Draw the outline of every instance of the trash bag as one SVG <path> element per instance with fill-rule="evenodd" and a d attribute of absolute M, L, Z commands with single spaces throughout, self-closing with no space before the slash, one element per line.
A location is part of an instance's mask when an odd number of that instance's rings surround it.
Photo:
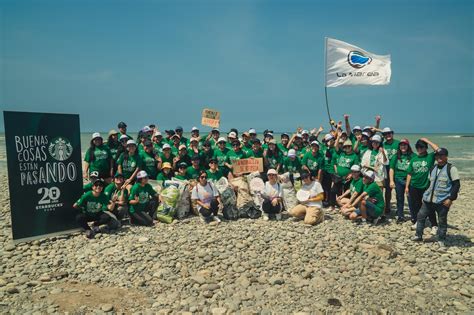
<path fill-rule="evenodd" d="M 171 223 L 175 215 L 175 209 L 179 196 L 179 189 L 174 185 L 170 185 L 162 190 L 160 197 L 161 203 L 157 210 L 157 219 L 162 222 L 167 223 Z"/>
<path fill-rule="evenodd" d="M 176 218 L 181 219 L 188 215 L 190 213 L 191 207 L 191 194 L 189 188 L 189 184 L 185 183 L 183 183 L 178 187 L 179 193 L 179 197 L 176 206 Z"/>
<path fill-rule="evenodd" d="M 281 186 L 283 190 L 283 201 L 286 211 L 288 211 L 293 208 L 298 204 L 298 201 L 296 197 L 296 190 L 292 183 L 290 179 L 290 173 L 286 173 L 280 176 L 281 183 Z"/>
<path fill-rule="evenodd" d="M 157 193 L 161 193 L 162 189 L 163 189 L 161 183 L 161 181 L 153 180 L 149 179 L 148 182 Z"/>
<path fill-rule="evenodd" d="M 244 177 L 238 177 L 231 180 L 232 185 L 237 188 L 237 208 L 239 211 L 239 216 L 243 218 L 250 218 L 254 219 L 261 216 L 261 212 L 260 207 L 256 205 L 251 194 L 250 195 L 250 190 L 249 186 Z"/>
<path fill-rule="evenodd" d="M 223 204 L 223 210 L 222 210 L 224 218 L 228 220 L 235 220 L 239 218 L 239 212 L 236 206 L 237 201 L 235 193 L 233 189 L 229 184 L 226 178 L 222 176 L 222 178 L 215 182 L 215 186 L 218 190 L 220 194 L 221 200 Z"/>

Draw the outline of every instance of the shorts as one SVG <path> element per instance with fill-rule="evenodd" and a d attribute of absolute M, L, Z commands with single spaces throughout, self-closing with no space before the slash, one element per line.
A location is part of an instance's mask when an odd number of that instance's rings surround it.
<path fill-rule="evenodd" d="M 381 213 L 383 211 L 376 211 L 379 210 L 375 204 L 367 200 L 366 203 L 366 212 L 367 216 L 374 219 L 380 216 L 381 215 L 377 215 L 377 212 Z M 355 212 L 359 217 L 361 214 L 361 213 L 360 209 L 356 209 Z"/>

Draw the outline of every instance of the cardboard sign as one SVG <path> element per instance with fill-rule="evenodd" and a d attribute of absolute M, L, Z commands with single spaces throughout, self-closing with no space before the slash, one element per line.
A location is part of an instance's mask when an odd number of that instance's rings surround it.
<path fill-rule="evenodd" d="M 13 241 L 24 241 L 49 235 L 60 234 L 79 229 L 75 219 L 77 212 L 72 206 L 82 194 L 82 169 L 80 137 L 79 115 L 20 112 L 5 111 L 4 115 L 8 173 Z"/>
<path fill-rule="evenodd" d="M 263 159 L 261 158 L 245 158 L 247 159 L 242 159 L 234 161 L 232 165 L 233 165 L 233 173 L 236 174 L 243 174 L 255 172 L 263 172 Z"/>
<path fill-rule="evenodd" d="M 202 113 L 202 120 L 201 124 L 205 126 L 209 126 L 213 128 L 218 128 L 220 123 L 220 112 L 214 110 L 208 109 L 204 109 Z"/>

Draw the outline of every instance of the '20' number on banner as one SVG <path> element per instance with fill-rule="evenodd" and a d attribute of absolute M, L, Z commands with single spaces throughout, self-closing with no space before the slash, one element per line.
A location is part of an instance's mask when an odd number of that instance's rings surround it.
<path fill-rule="evenodd" d="M 59 188 L 57 187 L 45 188 L 47 187 L 42 187 L 38 189 L 37 193 L 41 195 L 42 194 L 43 195 L 39 202 L 37 203 L 40 205 L 49 204 L 57 202 L 59 198 L 61 193 Z"/>

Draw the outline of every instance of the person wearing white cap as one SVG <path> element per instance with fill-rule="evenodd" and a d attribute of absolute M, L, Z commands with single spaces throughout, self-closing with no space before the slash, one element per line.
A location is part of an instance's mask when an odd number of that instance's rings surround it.
<path fill-rule="evenodd" d="M 304 219 L 304 224 L 315 225 L 324 221 L 324 212 L 322 209 L 322 202 L 321 202 L 324 198 L 324 192 L 322 187 L 320 183 L 313 180 L 309 172 L 301 172 L 302 188 L 298 191 L 297 196 L 299 204 L 294 207 L 288 211 L 289 215 L 296 218 L 300 219 Z"/>
<path fill-rule="evenodd" d="M 363 191 L 363 181 L 361 175 L 361 169 L 360 165 L 352 165 L 351 170 L 351 174 L 352 174 L 349 188 L 340 196 L 337 197 L 337 203 L 340 208 L 341 214 L 347 217 L 355 210 L 355 206 L 353 203 L 356 199 Z"/>
<path fill-rule="evenodd" d="M 226 140 L 224 137 L 220 137 L 217 141 L 217 147 L 214 151 L 214 158 L 217 160 L 219 169 L 221 170 L 225 177 L 227 177 L 229 170 L 226 166 L 227 155 L 230 150 L 226 147 Z"/>
<path fill-rule="evenodd" d="M 371 170 L 364 171 L 363 180 L 363 190 L 359 197 L 353 202 L 353 205 L 358 205 L 358 207 L 355 211 L 350 214 L 349 218 L 352 220 L 356 220 L 361 219 L 363 223 L 368 219 L 372 221 L 375 225 L 383 214 L 384 208 L 384 202 L 382 190 L 380 188 L 374 181 L 375 177 L 375 173 Z"/>
<path fill-rule="evenodd" d="M 190 166 L 191 164 L 191 158 L 188 152 L 186 145 L 182 144 L 180 144 L 177 156 L 174 159 L 174 163 L 175 167 L 179 164 L 183 162 L 187 164 L 187 166 Z"/>
<path fill-rule="evenodd" d="M 202 141 L 202 139 L 200 137 L 200 132 L 198 128 L 194 126 L 193 128 L 192 126 L 191 133 L 191 138 L 197 138 L 199 143 L 203 142 Z M 189 139 L 187 144 L 189 147 L 190 141 Z"/>
<path fill-rule="evenodd" d="M 232 171 L 234 162 L 241 159 L 247 158 L 247 156 L 243 150 L 241 148 L 241 144 L 239 140 L 235 138 L 232 142 L 231 147 L 232 145 L 232 150 L 229 150 L 227 153 L 225 165 L 230 171 Z M 235 176 L 235 173 L 231 175 Z"/>
<path fill-rule="evenodd" d="M 364 153 L 361 160 L 361 166 L 365 169 L 370 169 L 374 171 L 375 175 L 375 181 L 378 186 L 383 190 L 387 176 L 386 165 L 389 165 L 389 161 L 385 150 L 382 145 L 382 139 L 380 135 L 376 134 L 371 138 L 370 145 L 371 148 Z"/>
<path fill-rule="evenodd" d="M 303 140 L 303 144 L 305 147 L 309 145 L 310 143 L 309 138 L 310 134 L 308 130 L 302 130 L 301 135 Z"/>
<path fill-rule="evenodd" d="M 283 169 L 284 173 L 289 172 L 290 174 L 301 173 L 302 167 L 301 161 L 300 160 L 297 156 L 296 151 L 293 149 L 289 149 L 286 157 L 284 157 L 283 162 Z"/>
<path fill-rule="evenodd" d="M 142 161 L 138 155 L 136 142 L 133 140 L 128 140 L 127 143 L 126 149 L 120 156 L 117 161 L 118 168 L 118 172 L 123 175 L 125 179 L 124 186 L 130 191 L 132 185 L 135 181 L 136 176 L 142 167 Z"/>
<path fill-rule="evenodd" d="M 281 213 L 283 206 L 283 190 L 278 180 L 278 172 L 274 169 L 269 169 L 267 172 L 267 176 L 268 180 L 265 184 L 264 188 L 261 195 L 263 199 L 262 207 L 263 213 L 263 219 L 268 221 L 273 214 L 276 220 L 281 220 Z"/>
<path fill-rule="evenodd" d="M 93 133 L 92 138 L 90 142 L 90 146 L 85 154 L 84 163 L 84 178 L 87 179 L 89 178 L 89 173 L 95 171 L 99 173 L 98 178 L 103 178 L 108 183 L 110 183 L 113 176 L 113 165 L 114 161 L 112 157 L 112 154 L 107 146 L 103 144 L 103 139 L 100 134 L 96 132 L 97 133 Z"/>
<path fill-rule="evenodd" d="M 360 126 L 356 126 L 351 129 L 351 127 L 349 121 L 349 116 L 350 115 L 346 114 L 344 116 L 346 132 L 349 139 L 351 140 L 352 144 L 356 144 L 354 143 L 359 139 L 362 132 L 362 130 Z"/>
<path fill-rule="evenodd" d="M 165 142 L 162 135 L 160 131 L 156 131 L 153 135 L 152 139 L 154 150 L 159 154 L 163 153 L 162 152 L 162 148 L 165 143 Z"/>
<path fill-rule="evenodd" d="M 162 147 L 162 153 L 160 154 L 160 158 L 158 163 L 158 167 L 161 168 L 163 164 L 167 162 L 168 163 L 172 166 L 173 170 L 175 168 L 173 164 L 174 164 L 174 160 L 175 156 L 172 152 L 171 147 L 168 143 L 164 143 Z"/>
<path fill-rule="evenodd" d="M 255 129 L 251 128 L 248 132 L 250 137 L 250 141 L 255 141 L 253 140 L 257 139 L 257 133 Z"/>
<path fill-rule="evenodd" d="M 324 164 L 324 157 L 320 150 L 320 144 L 316 139 L 310 143 L 311 151 L 305 153 L 302 159 L 302 169 L 307 171 L 311 173 L 311 174 L 319 183 L 322 179 L 322 168 Z"/>
<path fill-rule="evenodd" d="M 186 146 L 186 144 L 181 143 L 180 138 L 181 137 L 177 134 L 173 134 L 175 135 L 172 135 L 170 140 L 171 140 L 170 146 L 171 146 L 172 153 L 176 156 L 177 156 L 179 151 L 179 147 L 182 145 Z"/>
<path fill-rule="evenodd" d="M 355 143 L 354 146 L 354 150 L 358 155 L 359 153 L 359 157 L 362 157 L 369 148 L 369 144 L 370 134 L 364 131 L 364 132 L 361 133 L 360 138 L 357 138 Z"/>
<path fill-rule="evenodd" d="M 130 207 L 129 211 L 132 224 L 147 226 L 153 226 L 153 218 L 155 217 L 158 204 L 158 194 L 148 182 L 148 174 L 144 171 L 140 171 L 137 175 L 137 182 L 133 186 L 130 192 L 129 201 Z"/>

